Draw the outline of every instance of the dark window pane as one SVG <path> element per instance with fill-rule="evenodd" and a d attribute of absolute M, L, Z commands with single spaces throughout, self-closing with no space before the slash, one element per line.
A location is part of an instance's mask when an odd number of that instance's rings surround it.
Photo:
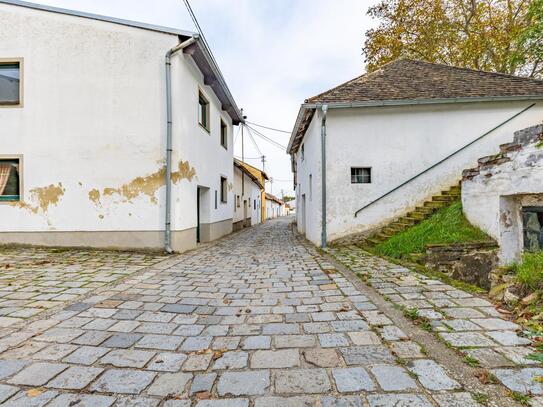
<path fill-rule="evenodd" d="M 523 226 L 524 248 L 527 251 L 532 252 L 543 251 L 543 207 L 527 207 L 523 209 Z"/>
<path fill-rule="evenodd" d="M 4 64 L 0 63 L 0 104 L 19 104 L 20 100 L 20 68 L 19 63 L 8 64 Z"/>
<path fill-rule="evenodd" d="M 371 183 L 371 168 L 351 168 L 351 183 Z"/>

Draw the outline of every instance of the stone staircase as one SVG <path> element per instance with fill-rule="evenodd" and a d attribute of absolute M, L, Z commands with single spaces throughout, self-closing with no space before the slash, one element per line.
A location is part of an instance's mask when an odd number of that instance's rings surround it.
<path fill-rule="evenodd" d="M 439 209 L 449 206 L 454 202 L 460 199 L 461 193 L 460 185 L 456 185 L 432 197 L 421 206 L 416 207 L 415 209 L 382 228 L 365 240 L 368 245 L 376 245 L 403 231 L 404 230 L 417 224 L 428 218 Z"/>

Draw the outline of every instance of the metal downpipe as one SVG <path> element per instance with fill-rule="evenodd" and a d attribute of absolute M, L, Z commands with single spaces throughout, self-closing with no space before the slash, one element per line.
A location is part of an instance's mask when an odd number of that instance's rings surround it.
<path fill-rule="evenodd" d="M 321 237 L 321 247 L 326 249 L 327 245 L 327 196 L 326 173 L 326 122 L 328 107 L 328 105 L 323 105 L 321 109 L 322 109 L 323 115 L 321 127 L 321 162 L 322 166 L 321 171 L 322 181 L 321 179 L 322 191 L 322 204 Z"/>
<path fill-rule="evenodd" d="M 166 191 L 165 214 L 165 235 L 164 248 L 167 253 L 173 253 L 171 246 L 171 194 L 172 154 L 172 139 L 173 127 L 172 104 L 171 62 L 171 58 L 174 54 L 192 44 L 198 39 L 198 36 L 194 36 L 171 49 L 167 52 L 165 57 L 166 79 L 166 99 L 167 121 L 166 150 L 166 166 L 165 179 Z"/>

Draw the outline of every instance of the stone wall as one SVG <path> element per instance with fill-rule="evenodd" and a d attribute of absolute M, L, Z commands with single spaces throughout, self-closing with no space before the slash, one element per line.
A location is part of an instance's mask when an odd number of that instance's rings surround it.
<path fill-rule="evenodd" d="M 495 242 L 483 242 L 476 243 L 433 245 L 427 246 L 425 261 L 425 266 L 430 269 L 444 273 L 452 278 L 478 286 L 485 289 L 490 289 L 490 273 L 498 264 L 497 246 Z"/>

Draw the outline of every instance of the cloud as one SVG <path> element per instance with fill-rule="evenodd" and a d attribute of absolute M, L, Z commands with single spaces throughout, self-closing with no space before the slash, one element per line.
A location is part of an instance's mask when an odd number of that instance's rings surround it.
<path fill-rule="evenodd" d="M 191 0 L 191 4 L 222 71 L 239 106 L 243 107 L 250 121 L 290 131 L 293 127 L 300 104 L 308 97 L 315 95 L 363 73 L 364 69 L 362 50 L 364 32 L 374 24 L 366 14 L 366 10 L 378 0 Z M 195 30 L 181 0 L 40 0 L 41 3 L 185 29 Z M 286 154 L 263 140 L 257 139 L 259 147 L 267 157 L 267 172 L 277 180 L 273 186 L 273 192 L 277 194 L 283 189 L 285 193 L 292 194 L 290 159 Z M 263 132 L 285 146 L 288 142 L 290 135 L 267 131 Z M 259 154 L 247 137 L 245 143 L 246 157 L 255 157 Z M 241 155 L 241 147 L 239 137 L 235 154 Z M 260 160 L 246 160 L 251 164 L 260 166 Z"/>

